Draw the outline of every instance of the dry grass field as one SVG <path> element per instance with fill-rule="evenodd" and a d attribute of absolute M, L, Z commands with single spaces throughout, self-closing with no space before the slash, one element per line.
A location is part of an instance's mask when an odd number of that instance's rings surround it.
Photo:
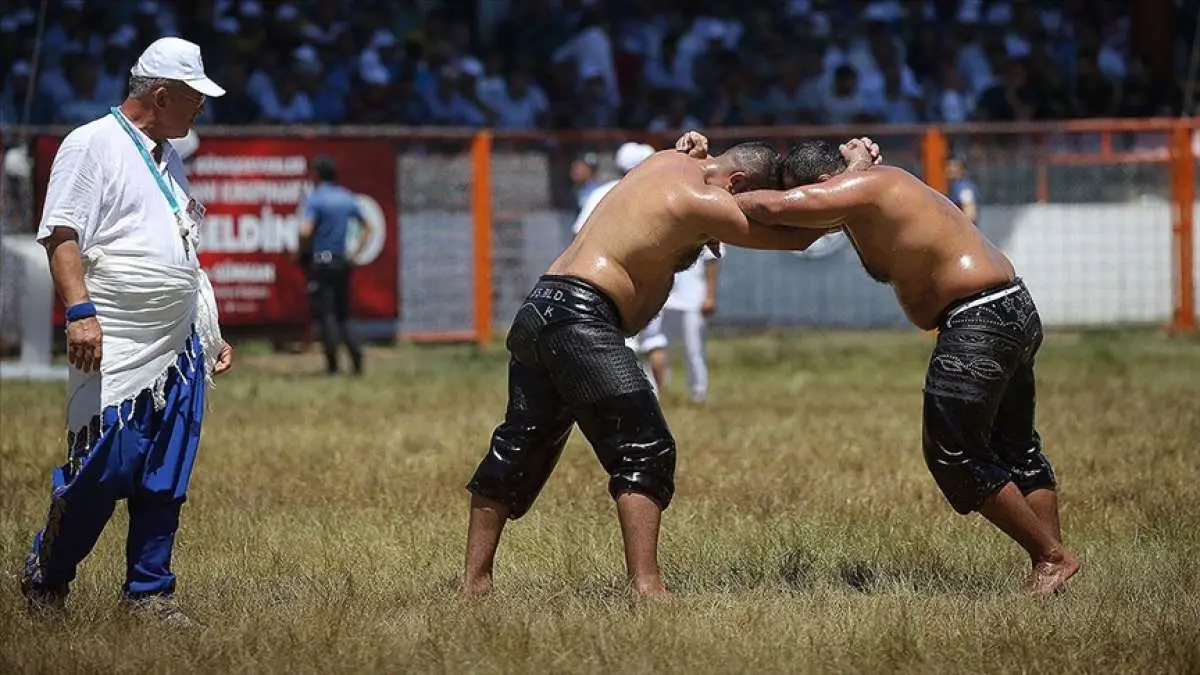
<path fill-rule="evenodd" d="M 471 604 L 454 598 L 465 536 L 467 481 L 504 409 L 505 371 L 502 351 L 479 355 L 458 347 L 376 350 L 364 380 L 320 378 L 317 356 L 275 356 L 243 347 L 237 370 L 218 383 L 176 553 L 181 600 L 208 628 L 180 634 L 132 620 L 115 607 L 123 566 L 124 515 L 120 510 L 75 583 L 70 617 L 51 623 L 26 618 L 15 581 L 19 561 L 46 510 L 50 468 L 62 456 L 62 385 L 2 384 L 0 397 L 0 673 L 328 673 L 332 672 L 565 673 L 1200 672 L 1200 342 L 1148 333 L 1051 333 L 1039 363 L 1040 427 L 1060 477 L 1065 535 L 1085 565 L 1065 594 L 1041 604 L 1015 595 L 1027 563 L 1020 551 L 977 517 L 959 517 L 945 503 L 925 470 L 920 450 L 920 387 L 930 339 L 910 333 L 759 335 L 712 342 L 712 402 L 703 408 L 670 399 L 665 408 L 680 445 L 677 500 L 664 518 L 663 563 L 675 600 L 668 604 L 630 604 L 624 591 L 618 531 L 601 468 L 577 434 L 532 514 L 511 526 L 500 553 L 495 595 Z"/>

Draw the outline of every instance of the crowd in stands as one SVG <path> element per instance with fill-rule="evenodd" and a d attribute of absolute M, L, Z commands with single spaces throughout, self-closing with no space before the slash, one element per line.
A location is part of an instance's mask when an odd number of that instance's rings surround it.
<path fill-rule="evenodd" d="M 52 0 L 39 42 L 37 1 L 27 0 L 0 19 L 0 122 L 77 125 L 102 115 L 123 97 L 131 60 L 154 38 L 176 34 L 201 44 L 210 73 L 229 93 L 207 105 L 205 124 L 389 124 L 517 129 L 618 127 L 664 131 L 695 127 L 772 124 L 907 123 L 1163 116 L 1185 114 L 1182 77 L 1156 81 L 1130 52 L 1128 2 L 1102 0 L 507 0 L 469 22 L 461 19 L 462 2 L 193 0 L 188 2 Z M 1183 41 L 1194 23 L 1180 22 L 1179 35 L 1162 38 Z"/>

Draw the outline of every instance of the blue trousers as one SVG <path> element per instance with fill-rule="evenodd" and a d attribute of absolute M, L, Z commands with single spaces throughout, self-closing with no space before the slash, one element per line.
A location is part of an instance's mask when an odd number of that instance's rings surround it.
<path fill-rule="evenodd" d="M 173 593 L 176 579 L 170 568 L 174 540 L 199 442 L 205 399 L 203 355 L 197 338 L 193 335 L 188 353 L 181 354 L 165 385 L 166 406 L 156 410 L 149 390 L 141 393 L 135 400 L 107 408 L 92 423 L 90 433 L 70 433 L 68 462 L 54 470 L 52 501 L 46 526 L 35 537 L 26 568 L 35 588 L 64 592 L 75 577 L 77 566 L 91 551 L 120 499 L 128 500 L 129 528 L 126 543 L 126 579 L 121 591 L 129 599 Z"/>

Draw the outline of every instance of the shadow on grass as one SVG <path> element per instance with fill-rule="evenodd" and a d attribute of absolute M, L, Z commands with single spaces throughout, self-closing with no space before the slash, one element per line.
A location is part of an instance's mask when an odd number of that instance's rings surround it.
<path fill-rule="evenodd" d="M 1004 594 L 1002 580 L 992 576 L 984 576 L 970 571 L 953 568 L 937 560 L 932 560 L 921 563 L 875 563 L 864 561 L 851 561 L 842 563 L 837 571 L 841 580 L 854 590 L 867 594 L 884 593 L 900 589 L 909 589 L 920 594 L 936 594 L 959 595 L 977 598 L 998 596 Z"/>

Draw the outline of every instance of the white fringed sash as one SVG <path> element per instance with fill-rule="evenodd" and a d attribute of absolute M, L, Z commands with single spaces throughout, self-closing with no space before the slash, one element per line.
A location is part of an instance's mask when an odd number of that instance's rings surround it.
<path fill-rule="evenodd" d="M 86 374 L 72 368 L 69 381 L 68 430 L 78 430 L 107 408 L 134 399 L 144 391 L 150 390 L 156 407 L 165 406 L 165 387 L 170 372 L 181 354 L 196 357 L 188 347 L 193 330 L 198 335 L 205 358 L 203 365 L 207 385 L 211 386 L 212 371 L 222 345 L 215 297 L 206 273 L 196 264 L 173 265 L 138 257 L 105 254 L 101 249 L 89 253 L 85 261 L 85 283 L 92 302 L 96 305 L 103 336 L 100 374 Z"/>

